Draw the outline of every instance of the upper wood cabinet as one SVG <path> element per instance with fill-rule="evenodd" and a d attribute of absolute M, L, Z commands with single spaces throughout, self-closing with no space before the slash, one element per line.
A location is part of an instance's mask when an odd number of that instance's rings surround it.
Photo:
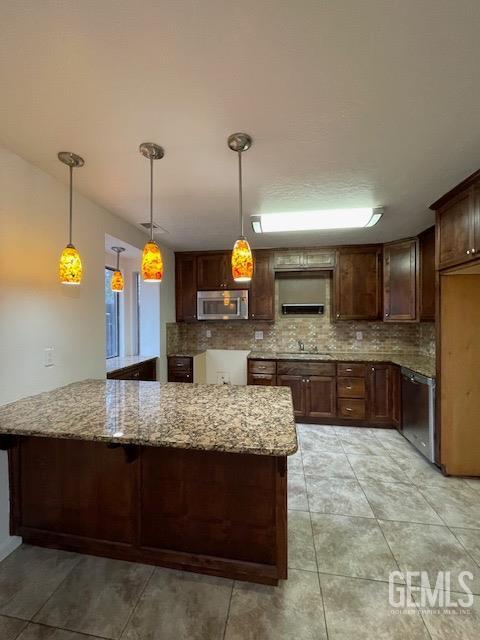
<path fill-rule="evenodd" d="M 275 316 L 275 284 L 273 262 L 273 252 L 268 250 L 256 250 L 254 253 L 254 272 L 250 287 L 249 309 L 250 319 L 254 320 L 273 321 Z"/>
<path fill-rule="evenodd" d="M 238 283 L 233 280 L 231 269 L 231 251 L 220 251 L 218 252 L 207 252 L 197 254 L 197 289 L 203 290 L 240 289 L 245 289 L 249 287 L 244 283 Z"/>
<path fill-rule="evenodd" d="M 177 322 L 191 322 L 196 320 L 197 315 L 197 260 L 195 254 L 182 253 L 175 256 L 175 270 L 176 318 Z"/>
<path fill-rule="evenodd" d="M 477 171 L 431 205 L 430 209 L 436 211 L 436 264 L 438 270 L 467 263 L 480 257 L 480 171 Z"/>
<path fill-rule="evenodd" d="M 335 250 L 326 248 L 328 249 L 295 249 L 275 251 L 274 258 L 274 271 L 289 271 L 331 269 L 335 263 Z"/>
<path fill-rule="evenodd" d="M 383 273 L 384 289 L 383 293 L 384 305 L 384 322 L 412 322 L 418 319 L 417 303 L 418 277 L 417 261 L 418 251 L 418 239 L 414 238 L 384 245 L 384 256 Z"/>
<path fill-rule="evenodd" d="M 433 226 L 419 234 L 419 321 L 434 321 L 436 313 L 435 256 L 435 227 Z"/>
<path fill-rule="evenodd" d="M 333 315 L 335 320 L 375 320 L 379 318 L 381 311 L 381 263 L 382 247 L 377 245 L 366 245 L 339 248 L 336 253 L 336 265 L 334 279 L 334 300 Z"/>

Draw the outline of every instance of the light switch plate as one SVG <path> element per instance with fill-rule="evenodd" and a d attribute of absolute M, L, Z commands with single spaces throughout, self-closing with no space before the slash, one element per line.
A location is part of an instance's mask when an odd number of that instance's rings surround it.
<path fill-rule="evenodd" d="M 262 340 L 264 339 L 264 335 L 263 331 L 255 331 L 255 340 Z"/>
<path fill-rule="evenodd" d="M 212 334 L 210 329 L 207 329 L 206 332 L 206 336 L 207 338 L 211 338 Z"/>
<path fill-rule="evenodd" d="M 44 366 L 46 367 L 50 367 L 54 366 L 54 347 L 48 347 L 44 349 Z"/>
<path fill-rule="evenodd" d="M 356 340 L 358 341 L 362 341 L 363 339 L 363 332 L 361 331 L 357 331 L 356 334 Z"/>

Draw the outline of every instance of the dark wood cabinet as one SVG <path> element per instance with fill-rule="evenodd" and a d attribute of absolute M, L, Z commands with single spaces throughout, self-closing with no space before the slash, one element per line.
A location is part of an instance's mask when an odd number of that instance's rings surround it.
<path fill-rule="evenodd" d="M 189 254 L 183 253 L 181 254 L 176 254 L 175 263 L 176 318 L 177 322 L 191 322 L 196 320 L 197 316 L 197 258 L 195 254 Z"/>
<path fill-rule="evenodd" d="M 298 418 L 302 418 L 306 416 L 306 397 L 304 377 L 305 376 L 293 374 L 282 374 L 277 376 L 277 386 L 286 386 L 290 387 L 292 394 L 292 399 L 294 410 L 294 415 Z"/>
<path fill-rule="evenodd" d="M 306 399 L 305 406 L 305 414 L 307 418 L 314 419 L 319 419 L 334 418 L 336 415 L 336 381 L 335 377 L 329 376 L 310 376 L 304 381 Z"/>
<path fill-rule="evenodd" d="M 475 233 L 476 212 L 475 207 L 475 188 L 472 186 L 466 190 L 459 193 L 437 210 L 437 242 L 438 246 L 437 265 L 439 269 L 464 263 L 476 258 Z"/>
<path fill-rule="evenodd" d="M 157 381 L 156 366 L 156 358 L 151 359 L 134 365 L 124 367 L 107 373 L 107 379 L 129 380 L 146 381 Z"/>
<path fill-rule="evenodd" d="M 393 424 L 398 425 L 399 421 L 400 402 L 399 393 L 399 369 L 394 365 L 379 363 L 372 363 L 369 367 L 368 377 L 369 397 L 368 407 L 369 405 L 368 418 L 369 422 L 374 425 L 388 425 Z"/>
<path fill-rule="evenodd" d="M 375 320 L 380 317 L 381 309 L 381 260 L 382 250 L 379 245 L 369 246 L 342 247 L 337 250 L 334 280 L 334 302 L 333 315 L 335 320 Z"/>
<path fill-rule="evenodd" d="M 168 357 L 168 382 L 193 383 L 193 357 L 172 355 Z"/>
<path fill-rule="evenodd" d="M 220 251 L 218 252 L 207 252 L 197 254 L 197 289 L 203 290 L 240 289 L 247 289 L 249 284 L 243 283 L 238 283 L 233 280 L 231 269 L 231 251 Z"/>
<path fill-rule="evenodd" d="M 419 321 L 434 321 L 436 312 L 436 287 L 435 280 L 436 276 L 435 269 L 435 227 L 433 226 L 419 234 Z"/>
<path fill-rule="evenodd" d="M 249 309 L 250 319 L 254 320 L 273 321 L 275 316 L 275 285 L 273 261 L 273 252 L 266 250 L 258 250 L 254 252 L 254 272 L 250 287 Z"/>
<path fill-rule="evenodd" d="M 418 279 L 417 259 L 418 253 L 418 239 L 414 238 L 384 245 L 384 256 L 383 275 L 384 289 L 383 293 L 384 305 L 384 322 L 412 322 L 418 319 L 417 301 Z"/>
<path fill-rule="evenodd" d="M 248 376 L 248 380 L 247 384 L 251 385 L 270 386 L 276 386 L 276 377 L 274 374 L 252 373 L 249 372 Z"/>

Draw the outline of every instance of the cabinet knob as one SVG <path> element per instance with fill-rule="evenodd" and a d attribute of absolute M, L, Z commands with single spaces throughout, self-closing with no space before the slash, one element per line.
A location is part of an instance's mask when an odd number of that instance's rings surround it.
<path fill-rule="evenodd" d="M 338 319 L 340 317 L 340 313 L 337 313 L 336 316 Z"/>
<path fill-rule="evenodd" d="M 389 317 L 390 314 L 387 312 L 386 314 L 385 312 L 385 317 Z"/>
<path fill-rule="evenodd" d="M 474 254 L 476 253 L 476 249 L 474 248 L 472 248 L 471 253 Z"/>
<path fill-rule="evenodd" d="M 371 367 L 371 371 L 375 371 L 375 367 Z"/>
<path fill-rule="evenodd" d="M 256 315 L 252 313 L 251 315 L 253 319 L 255 316 Z"/>
<path fill-rule="evenodd" d="M 469 255 L 470 255 L 471 251 L 470 250 L 466 250 L 466 254 Z"/>
<path fill-rule="evenodd" d="M 350 412 L 352 411 L 352 408 L 346 407 L 345 406 L 345 411 Z"/>
<path fill-rule="evenodd" d="M 351 390 L 352 388 L 352 386 L 346 386 L 347 391 L 348 390 Z"/>

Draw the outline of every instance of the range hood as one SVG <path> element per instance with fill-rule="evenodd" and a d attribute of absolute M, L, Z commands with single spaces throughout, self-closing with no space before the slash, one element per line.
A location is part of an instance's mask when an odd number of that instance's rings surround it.
<path fill-rule="evenodd" d="M 318 303 L 282 303 L 281 306 L 282 315 L 322 315 L 324 312 L 324 304 Z"/>

